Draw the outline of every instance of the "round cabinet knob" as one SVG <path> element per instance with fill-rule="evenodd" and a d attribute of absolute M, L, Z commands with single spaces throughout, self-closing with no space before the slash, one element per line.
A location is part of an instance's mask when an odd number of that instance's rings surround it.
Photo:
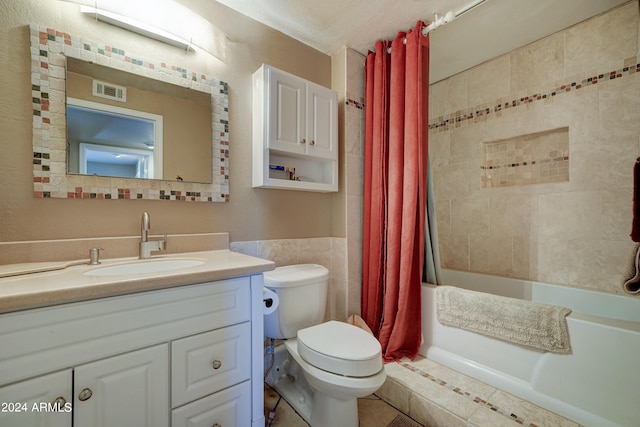
<path fill-rule="evenodd" d="M 305 144 L 306 143 L 306 139 L 303 138 L 301 141 L 301 144 Z"/>
<path fill-rule="evenodd" d="M 61 397 L 57 397 L 52 403 L 52 405 L 58 411 L 62 409 L 66 404 L 66 400 L 64 397 L 60 396 Z"/>
<path fill-rule="evenodd" d="M 81 401 L 85 401 L 92 397 L 92 393 L 91 389 L 87 388 L 85 388 L 79 393 L 78 398 Z"/>
<path fill-rule="evenodd" d="M 311 146 L 315 145 L 315 141 L 313 140 L 311 140 L 310 144 Z"/>
<path fill-rule="evenodd" d="M 219 423 L 215 423 L 212 427 L 222 427 Z"/>
<path fill-rule="evenodd" d="M 222 363 L 220 360 L 214 360 L 212 365 L 215 370 L 219 369 L 221 367 Z"/>

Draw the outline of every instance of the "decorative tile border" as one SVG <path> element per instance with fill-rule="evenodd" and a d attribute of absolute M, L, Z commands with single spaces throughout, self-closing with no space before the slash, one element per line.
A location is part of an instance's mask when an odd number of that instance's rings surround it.
<path fill-rule="evenodd" d="M 570 82 L 553 88 L 546 91 L 532 94 L 505 102 L 500 102 L 492 106 L 489 104 L 480 105 L 435 118 L 429 122 L 429 131 L 445 131 L 450 130 L 451 126 L 458 127 L 467 123 L 472 123 L 477 120 L 481 119 L 485 119 L 490 115 L 498 113 L 502 111 L 539 101 L 550 99 L 556 96 L 574 91 L 589 86 L 595 85 L 602 81 L 608 81 L 634 75 L 636 73 L 640 72 L 640 63 L 624 67 L 620 69 L 600 74 L 577 81 Z M 637 58 L 632 58 L 635 63 Z"/>
<path fill-rule="evenodd" d="M 229 139 L 228 84 L 206 75 L 162 62 L 148 61 L 116 47 L 95 42 L 46 27 L 32 24 L 30 28 L 33 120 L 33 168 L 34 198 L 132 199 L 169 200 L 204 202 L 227 202 L 229 198 Z M 211 94 L 212 110 L 212 184 L 154 180 L 75 175 L 66 175 L 66 106 L 65 57 L 71 57 L 104 65 L 124 71 L 168 82 Z"/>
<path fill-rule="evenodd" d="M 349 98 L 345 100 L 345 105 L 353 107 L 360 110 L 364 110 L 364 100 L 360 99 L 359 101 L 352 99 Z"/>
<path fill-rule="evenodd" d="M 483 162 L 480 167 L 482 188 L 490 188 L 556 182 L 569 182 L 569 142 L 568 127 L 520 136 L 500 141 L 486 142 L 482 144 Z"/>
<path fill-rule="evenodd" d="M 479 405 L 487 408 L 494 412 L 503 416 L 525 427 L 539 427 L 534 422 L 516 414 L 507 408 L 501 408 L 498 406 L 457 386 L 450 384 L 443 380 L 419 369 L 406 362 L 396 362 L 401 366 L 427 379 L 440 386 L 465 398 Z"/>

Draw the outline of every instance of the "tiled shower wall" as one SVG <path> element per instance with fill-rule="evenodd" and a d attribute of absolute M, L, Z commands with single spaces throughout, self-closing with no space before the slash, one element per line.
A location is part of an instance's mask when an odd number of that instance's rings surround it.
<path fill-rule="evenodd" d="M 346 221 L 346 264 L 347 272 L 346 303 L 348 314 L 360 314 L 362 265 L 362 237 L 364 162 L 364 65 L 365 57 L 350 49 L 346 49 L 344 53 L 345 66 L 346 92 L 344 102 L 345 107 L 344 132 L 345 161 Z"/>
<path fill-rule="evenodd" d="M 633 166 L 640 152 L 640 81 L 638 19 L 638 2 L 634 1 L 611 11 L 432 85 L 430 94 L 429 151 L 433 179 L 441 266 L 447 268 L 623 293 L 620 282 L 632 249 L 630 237 L 632 214 Z M 561 128 L 568 128 L 568 152 L 558 154 L 568 165 L 568 181 L 544 183 L 519 183 L 497 188 L 483 188 L 484 147 L 493 141 L 502 141 Z"/>

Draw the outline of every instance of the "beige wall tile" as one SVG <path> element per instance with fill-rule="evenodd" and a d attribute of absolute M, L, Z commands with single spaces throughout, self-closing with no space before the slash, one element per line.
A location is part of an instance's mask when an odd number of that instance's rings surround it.
<path fill-rule="evenodd" d="M 362 156 L 362 143 L 363 135 L 361 135 L 361 122 L 363 111 L 352 107 L 346 107 L 344 117 L 345 117 L 344 126 L 345 130 L 344 141 L 344 150 L 347 155 L 353 155 Z"/>
<path fill-rule="evenodd" d="M 628 260 L 630 252 L 628 241 L 584 240 L 575 239 L 568 242 L 567 265 L 567 284 L 583 288 L 594 289 L 620 294 L 624 294 L 621 284 L 624 268 Z"/>
<path fill-rule="evenodd" d="M 617 138 L 603 138 L 597 141 L 575 145 L 571 152 L 571 176 L 575 183 L 574 188 L 579 189 L 609 190 L 614 189 L 630 189 L 633 185 L 633 169 L 635 160 L 638 155 L 638 147 L 634 138 L 621 137 Z"/>
<path fill-rule="evenodd" d="M 512 52 L 510 56 L 510 65 L 511 73 L 510 88 L 513 92 L 537 86 L 543 83 L 561 79 L 564 75 L 564 44 L 563 35 L 560 33 L 546 38 Z"/>
<path fill-rule="evenodd" d="M 534 236 L 517 236 L 513 238 L 513 246 L 512 275 L 516 278 L 537 280 L 533 273 L 537 270 L 537 252 L 530 248 L 535 247 L 537 240 Z"/>
<path fill-rule="evenodd" d="M 482 236 L 473 235 L 469 236 L 470 270 L 481 273 L 509 277 L 513 276 L 512 260 L 513 248 L 512 238 L 510 236 L 506 237 L 502 236 Z"/>
<path fill-rule="evenodd" d="M 637 136 L 640 131 L 640 123 L 637 112 L 640 111 L 640 85 L 636 80 L 631 84 L 626 84 L 599 91 L 600 131 L 601 137 L 626 136 L 630 137 Z"/>
<path fill-rule="evenodd" d="M 347 92 L 357 94 L 364 95 L 364 75 L 363 71 L 364 67 L 365 57 L 353 49 L 347 48 L 346 51 L 346 70 Z"/>
<path fill-rule="evenodd" d="M 438 133 L 429 133 L 428 138 L 429 164 L 433 166 L 445 165 L 449 163 L 451 158 L 450 151 L 450 132 L 442 132 Z"/>
<path fill-rule="evenodd" d="M 364 164 L 362 156 L 358 155 L 347 154 L 345 157 L 346 159 L 346 172 L 347 180 L 346 184 L 347 192 L 347 197 L 354 196 L 362 197 L 364 189 Z M 348 205 L 348 210 L 352 207 Z M 361 200 L 359 204 L 363 204 Z M 349 233 L 348 228 L 346 233 Z"/>
<path fill-rule="evenodd" d="M 603 222 L 603 231 L 602 238 L 610 240 L 618 240 L 623 241 L 628 240 L 631 232 L 633 215 L 633 190 L 630 186 L 624 187 L 611 186 L 609 190 L 603 191 L 601 195 Z M 626 169 L 632 169 L 632 165 L 628 164 Z M 632 182 L 631 178 L 626 182 Z"/>
<path fill-rule="evenodd" d="M 498 236 L 529 236 L 536 231 L 532 229 L 532 217 L 537 214 L 537 197 L 525 195 L 500 195 L 497 197 L 491 197 L 490 202 L 490 220 L 491 234 Z"/>
<path fill-rule="evenodd" d="M 631 2 L 608 13 L 607 13 L 570 28 L 564 32 L 565 48 L 565 77 L 593 68 L 604 71 L 609 67 L 611 71 L 623 64 L 621 60 L 637 55 L 638 45 L 638 2 Z"/>
<path fill-rule="evenodd" d="M 451 212 L 450 201 L 440 201 L 435 207 L 436 212 L 437 230 L 438 235 L 445 234 L 451 234 L 451 219 L 450 214 Z"/>
<path fill-rule="evenodd" d="M 539 230 L 540 239 L 548 237 L 567 239 L 596 239 L 601 237 L 603 233 L 603 222 L 601 204 L 601 194 L 597 191 L 588 191 L 586 192 L 575 192 L 546 194 L 538 196 Z"/>
<path fill-rule="evenodd" d="M 468 105 L 471 106 L 494 102 L 495 99 L 508 96 L 510 91 L 509 81 L 510 65 L 510 58 L 508 54 L 502 56 L 475 67 L 469 71 L 468 88 Z"/>
<path fill-rule="evenodd" d="M 474 235 L 487 236 L 490 234 L 490 204 L 488 198 L 479 199 L 453 199 L 451 202 L 451 229 L 454 234 Z"/>
<path fill-rule="evenodd" d="M 433 174 L 432 174 L 435 199 L 449 200 L 453 198 L 460 198 L 468 196 L 469 192 L 469 181 L 470 173 L 466 162 L 462 162 L 439 166 L 433 166 Z"/>
<path fill-rule="evenodd" d="M 467 73 L 460 73 L 430 86 L 429 111 L 430 118 L 433 118 L 463 109 L 468 106 L 467 85 Z"/>
<path fill-rule="evenodd" d="M 560 284 L 568 284 L 570 273 L 567 268 L 568 262 L 568 255 L 570 250 L 569 241 L 563 238 L 545 237 L 539 236 L 536 250 L 536 254 L 538 261 L 538 267 L 535 273 L 536 280 L 547 283 Z"/>
<path fill-rule="evenodd" d="M 438 235 L 439 253 L 442 267 L 445 268 L 457 270 L 469 271 L 469 237 L 466 235 Z"/>
<path fill-rule="evenodd" d="M 490 138 L 487 127 L 486 122 L 471 126 L 467 126 L 455 129 L 450 132 L 450 162 L 469 161 L 478 166 L 482 163 L 482 142 L 486 141 Z"/>

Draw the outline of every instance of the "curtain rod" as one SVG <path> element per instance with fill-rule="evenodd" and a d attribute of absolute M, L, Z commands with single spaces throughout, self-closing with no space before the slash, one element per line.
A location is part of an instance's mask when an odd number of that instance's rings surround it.
<path fill-rule="evenodd" d="M 421 32 L 424 37 L 431 31 L 443 25 L 452 21 L 459 16 L 469 11 L 474 8 L 488 0 L 476 0 L 471 3 L 467 5 L 455 12 L 451 11 L 447 12 L 444 16 L 438 17 L 437 13 L 434 13 L 434 21 L 422 28 Z M 391 53 L 391 47 L 388 47 L 386 52 Z M 403 42 L 406 44 L 406 37 Z"/>
<path fill-rule="evenodd" d="M 443 25 L 452 21 L 462 14 L 466 13 L 477 6 L 485 2 L 487 0 L 476 0 L 471 3 L 467 5 L 455 12 L 451 11 L 447 12 L 444 16 L 438 17 L 437 13 L 434 13 L 434 21 L 429 24 L 422 29 L 422 35 L 425 36 L 431 31 Z"/>

